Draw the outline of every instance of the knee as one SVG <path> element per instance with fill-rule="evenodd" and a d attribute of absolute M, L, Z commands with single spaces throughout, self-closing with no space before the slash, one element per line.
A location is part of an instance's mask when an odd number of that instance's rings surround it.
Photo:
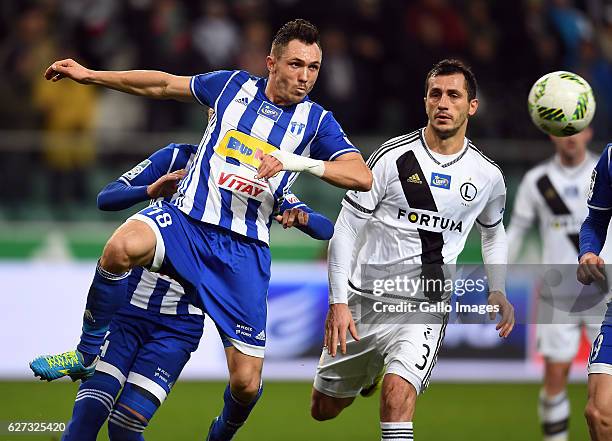
<path fill-rule="evenodd" d="M 252 372 L 238 372 L 230 376 L 230 388 L 233 396 L 242 402 L 249 403 L 255 399 L 260 389 L 261 382 L 261 378 L 259 374 Z"/>
<path fill-rule="evenodd" d="M 612 410 L 607 407 L 600 404 L 593 400 L 589 400 L 585 409 L 585 416 L 589 427 L 612 427 Z"/>
<path fill-rule="evenodd" d="M 105 246 L 100 260 L 100 264 L 103 269 L 112 273 L 119 274 L 129 270 L 130 266 L 129 241 L 120 237 L 112 237 Z"/>
<path fill-rule="evenodd" d="M 315 391 L 312 396 L 311 403 L 311 414 L 312 418 L 318 421 L 323 421 L 335 418 L 342 411 L 345 406 L 339 400 L 335 398 L 318 393 Z"/>

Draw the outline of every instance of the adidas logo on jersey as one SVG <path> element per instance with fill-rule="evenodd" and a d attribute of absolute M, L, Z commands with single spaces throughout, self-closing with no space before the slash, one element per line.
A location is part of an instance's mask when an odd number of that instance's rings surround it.
<path fill-rule="evenodd" d="M 417 172 L 407 178 L 407 182 L 413 183 L 416 184 L 422 184 L 422 182 Z"/>
<path fill-rule="evenodd" d="M 248 105 L 249 101 L 247 97 L 243 97 L 241 98 L 236 98 L 234 101 L 241 104 L 246 105 L 244 106 Z"/>
<path fill-rule="evenodd" d="M 254 338 L 258 340 L 265 341 L 266 339 L 265 330 L 263 330 Z"/>

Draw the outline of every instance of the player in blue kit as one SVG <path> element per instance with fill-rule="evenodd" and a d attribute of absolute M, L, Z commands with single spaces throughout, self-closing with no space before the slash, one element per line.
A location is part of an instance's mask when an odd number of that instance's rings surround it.
<path fill-rule="evenodd" d="M 128 280 L 128 298 L 111 322 L 110 331 L 103 344 L 101 355 L 92 378 L 82 384 L 76 398 L 72 417 L 62 440 L 95 440 L 104 420 L 109 419 L 109 435 L 112 440 L 140 440 L 147 425 L 157 409 L 163 402 L 193 351 L 197 349 L 204 325 L 204 316 L 201 309 L 197 307 L 197 296 L 185 292 L 180 284 L 168 277 L 150 272 L 143 268 L 134 268 Z M 121 210 L 152 197 L 151 205 L 158 204 L 161 199 L 171 200 L 175 193 L 178 181 L 185 175 L 184 169 L 194 157 L 198 146 L 187 144 L 169 144 L 104 188 L 98 196 L 98 207 L 103 210 Z M 333 234 L 333 225 L 330 220 L 312 210 L 290 193 L 281 205 L 276 219 L 286 227 L 295 226 L 315 238 L 326 240 Z M 42 356 L 39 364 L 44 367 L 46 362 Z M 79 357 L 73 352 L 69 357 Z M 122 393 L 116 398 L 122 386 Z"/>
<path fill-rule="evenodd" d="M 589 213 L 582 226 L 580 233 L 580 245 L 579 264 L 577 275 L 579 281 L 588 285 L 595 281 L 600 283 L 607 282 L 606 295 L 609 289 L 609 282 L 604 267 L 605 263 L 612 260 L 609 256 L 602 252 L 606 239 L 608 226 L 612 217 L 612 144 L 608 144 L 601 156 L 591 176 L 591 185 L 588 198 Z M 591 438 L 595 441 L 612 440 L 612 302 L 609 302 L 607 311 L 602 324 L 600 333 L 593 342 L 588 367 L 588 400 L 585 412 Z"/>
<path fill-rule="evenodd" d="M 211 427 L 209 440 L 229 440 L 246 418 L 261 394 L 261 374 L 265 344 L 266 298 L 270 275 L 269 228 L 276 210 L 299 173 L 305 171 L 337 186 L 362 191 L 371 189 L 372 175 L 358 150 L 351 144 L 332 114 L 308 98 L 318 76 L 322 55 L 317 28 L 305 20 L 294 20 L 284 25 L 277 33 L 266 61 L 269 72 L 268 78 L 257 78 L 244 71 L 221 71 L 189 77 L 153 71 L 102 72 L 89 70 L 70 59 L 54 62 L 45 73 L 47 80 L 58 81 L 65 77 L 84 84 L 94 84 L 141 96 L 199 102 L 215 110 L 187 174 L 178 187 L 179 196 L 175 200 L 142 210 L 118 229 L 108 241 L 102 255 L 88 296 L 81 339 L 77 348 L 84 356 L 81 366 L 93 363 L 111 319 L 125 295 L 129 271 L 136 266 L 146 266 L 154 272 L 161 272 L 180 282 L 187 292 L 197 292 L 200 306 L 215 322 L 228 346 L 226 350 L 230 379 L 224 398 L 225 407 Z"/>

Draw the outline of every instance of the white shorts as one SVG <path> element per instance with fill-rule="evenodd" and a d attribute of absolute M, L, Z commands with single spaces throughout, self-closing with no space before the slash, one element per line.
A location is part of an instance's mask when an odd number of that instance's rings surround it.
<path fill-rule="evenodd" d="M 335 357 L 331 357 L 325 348 L 321 356 L 314 381 L 314 388 L 323 394 L 338 398 L 356 397 L 361 389 L 372 384 L 376 376 L 386 367 L 386 374 L 396 374 L 414 386 L 418 394 L 422 393 L 427 387 L 443 339 L 448 317 L 442 314 L 428 314 L 428 324 L 417 323 L 403 324 L 356 325 L 360 340 L 356 341 L 349 336 L 346 355 L 340 354 L 339 347 Z"/>
<path fill-rule="evenodd" d="M 599 333 L 600 325 L 587 325 L 563 323 L 564 324 L 537 324 L 537 348 L 539 353 L 548 360 L 552 362 L 571 362 L 576 355 L 580 345 L 582 329 L 584 325 L 589 342 L 592 342 Z"/>

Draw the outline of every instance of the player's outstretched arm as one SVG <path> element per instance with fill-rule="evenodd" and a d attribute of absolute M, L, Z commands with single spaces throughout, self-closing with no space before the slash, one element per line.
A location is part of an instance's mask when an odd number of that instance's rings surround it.
<path fill-rule="evenodd" d="M 99 71 L 88 69 L 72 59 L 57 60 L 47 68 L 44 75 L 46 79 L 55 82 L 65 78 L 69 78 L 81 84 L 97 85 L 131 94 L 159 99 L 172 99 L 190 102 L 194 100 L 190 87 L 190 76 L 179 76 L 159 71 L 138 70 L 124 71 Z"/>
<path fill-rule="evenodd" d="M 264 155 L 258 170 L 258 177 L 266 179 L 271 177 L 283 170 L 299 172 L 307 172 L 316 176 L 335 186 L 356 191 L 369 191 L 372 186 L 373 179 L 371 170 L 367 166 L 360 153 L 352 152 L 346 153 L 331 161 L 323 161 L 305 157 L 281 150 L 276 150 L 269 155 Z"/>

